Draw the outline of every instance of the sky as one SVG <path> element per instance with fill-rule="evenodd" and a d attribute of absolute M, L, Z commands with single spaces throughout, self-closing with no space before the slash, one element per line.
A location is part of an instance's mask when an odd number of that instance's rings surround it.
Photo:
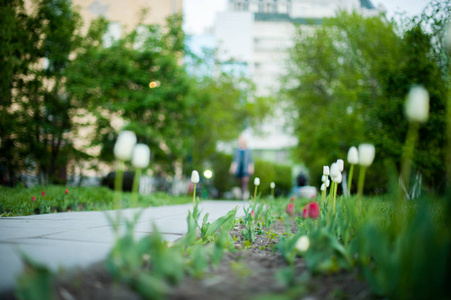
<path fill-rule="evenodd" d="M 226 9 L 227 0 L 183 0 L 184 22 L 184 29 L 189 34 L 200 34 L 204 32 L 206 28 L 213 27 L 215 15 L 218 12 L 227 10 Z M 429 1 L 425 0 L 371 0 L 376 7 L 381 4 L 386 8 L 388 16 L 391 17 L 396 12 L 405 11 L 409 17 L 420 14 Z"/>

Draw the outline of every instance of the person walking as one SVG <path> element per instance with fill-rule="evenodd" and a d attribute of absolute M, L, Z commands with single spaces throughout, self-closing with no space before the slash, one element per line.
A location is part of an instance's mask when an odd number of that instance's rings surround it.
<path fill-rule="evenodd" d="M 241 196 L 243 200 L 249 200 L 249 192 L 248 185 L 250 176 L 254 173 L 254 164 L 251 150 L 247 148 L 247 143 L 246 139 L 241 135 L 238 141 L 239 148 L 235 150 L 232 163 L 230 169 L 230 173 L 235 175 L 238 181 L 241 191 Z"/>

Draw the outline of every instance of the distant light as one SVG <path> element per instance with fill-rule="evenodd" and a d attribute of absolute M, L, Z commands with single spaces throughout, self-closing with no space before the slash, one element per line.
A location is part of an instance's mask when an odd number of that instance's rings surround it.
<path fill-rule="evenodd" d="M 208 179 L 212 177 L 213 174 L 212 171 L 207 169 L 207 170 L 204 171 L 204 177 Z"/>
<path fill-rule="evenodd" d="M 149 87 L 152 88 L 159 87 L 160 85 L 160 81 L 153 81 L 149 83 Z"/>

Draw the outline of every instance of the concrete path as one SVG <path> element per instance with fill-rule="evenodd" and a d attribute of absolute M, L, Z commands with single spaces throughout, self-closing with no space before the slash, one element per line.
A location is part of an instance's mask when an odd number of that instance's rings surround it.
<path fill-rule="evenodd" d="M 17 276 L 22 272 L 23 266 L 18 252 L 23 251 L 39 262 L 47 266 L 54 271 L 76 267 L 85 267 L 105 259 L 114 244 L 114 237 L 112 226 L 105 214 L 115 217 L 118 211 L 96 212 L 74 212 L 26 216 L 22 217 L 0 218 L 0 294 L 14 288 Z M 186 219 L 188 210 L 192 210 L 192 204 L 177 205 L 147 208 L 142 213 L 135 227 L 135 237 L 138 239 L 152 232 L 152 225 L 154 222 L 166 241 L 174 241 L 182 237 L 187 231 Z M 242 207 L 247 203 L 238 201 L 201 201 L 199 206 L 202 211 L 200 223 L 205 213 L 209 213 L 209 223 L 224 215 L 238 205 L 237 217 L 244 215 Z M 123 220 L 120 224 L 125 225 L 125 219 L 132 220 L 138 209 L 127 209 L 120 212 Z"/>

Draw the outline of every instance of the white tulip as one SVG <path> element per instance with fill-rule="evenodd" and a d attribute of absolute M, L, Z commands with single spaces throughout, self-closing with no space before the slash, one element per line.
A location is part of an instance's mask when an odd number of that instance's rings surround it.
<path fill-rule="evenodd" d="M 259 177 L 255 177 L 254 181 L 254 185 L 257 186 L 261 185 L 260 184 L 260 178 Z"/>
<path fill-rule="evenodd" d="M 323 166 L 323 174 L 327 176 L 331 174 L 330 173 L 329 166 Z"/>
<path fill-rule="evenodd" d="M 148 146 L 144 144 L 136 144 L 133 150 L 133 152 L 132 163 L 134 167 L 143 169 L 147 167 L 149 165 L 150 159 L 150 150 Z"/>
<path fill-rule="evenodd" d="M 340 184 L 342 181 L 342 174 L 340 173 L 338 173 L 338 175 L 332 179 L 335 183 Z"/>
<path fill-rule="evenodd" d="M 275 183 L 273 182 L 270 183 L 270 188 L 273 189 L 275 188 Z"/>
<path fill-rule="evenodd" d="M 322 182 L 326 182 L 328 178 L 328 176 L 327 175 L 323 175 L 322 178 Z"/>
<path fill-rule="evenodd" d="M 330 186 L 330 181 L 328 178 L 326 182 L 325 181 L 326 187 L 328 187 Z"/>
<path fill-rule="evenodd" d="M 333 163 L 330 168 L 330 175 L 332 179 L 333 179 L 338 176 L 339 173 L 340 175 L 339 167 L 337 163 Z"/>
<path fill-rule="evenodd" d="M 193 170 L 191 176 L 191 182 L 196 184 L 199 183 L 200 179 L 199 174 L 197 170 Z"/>
<path fill-rule="evenodd" d="M 343 172 L 344 168 L 344 161 L 342 159 L 338 159 L 336 163 L 337 163 L 339 171 L 342 172 Z"/>
<path fill-rule="evenodd" d="M 134 132 L 130 131 L 123 131 L 119 133 L 117 140 L 114 146 L 114 154 L 117 158 L 121 160 L 126 161 L 130 160 L 132 157 L 134 146 L 136 143 L 136 136 Z"/>
<path fill-rule="evenodd" d="M 295 247 L 298 251 L 302 252 L 306 252 L 308 250 L 309 246 L 309 240 L 307 236 L 303 235 L 296 241 Z"/>
<path fill-rule="evenodd" d="M 325 191 L 326 189 L 326 184 L 324 183 L 322 184 L 320 189 L 322 190 L 320 191 Z"/>
<path fill-rule="evenodd" d="M 429 113 L 429 95 L 427 91 L 424 87 L 420 86 L 416 86 L 411 88 L 407 96 L 405 108 L 405 113 L 409 121 L 423 123 L 427 121 Z"/>
<path fill-rule="evenodd" d="M 371 165 L 374 159 L 375 155 L 375 149 L 374 145 L 370 144 L 360 144 L 358 149 L 359 159 L 359 163 L 361 166 L 365 166 L 367 167 Z"/>
<path fill-rule="evenodd" d="M 354 146 L 352 146 L 349 150 L 348 152 L 347 161 L 351 164 L 356 165 L 354 164 L 358 164 L 359 161 L 358 152 L 357 148 Z"/>

